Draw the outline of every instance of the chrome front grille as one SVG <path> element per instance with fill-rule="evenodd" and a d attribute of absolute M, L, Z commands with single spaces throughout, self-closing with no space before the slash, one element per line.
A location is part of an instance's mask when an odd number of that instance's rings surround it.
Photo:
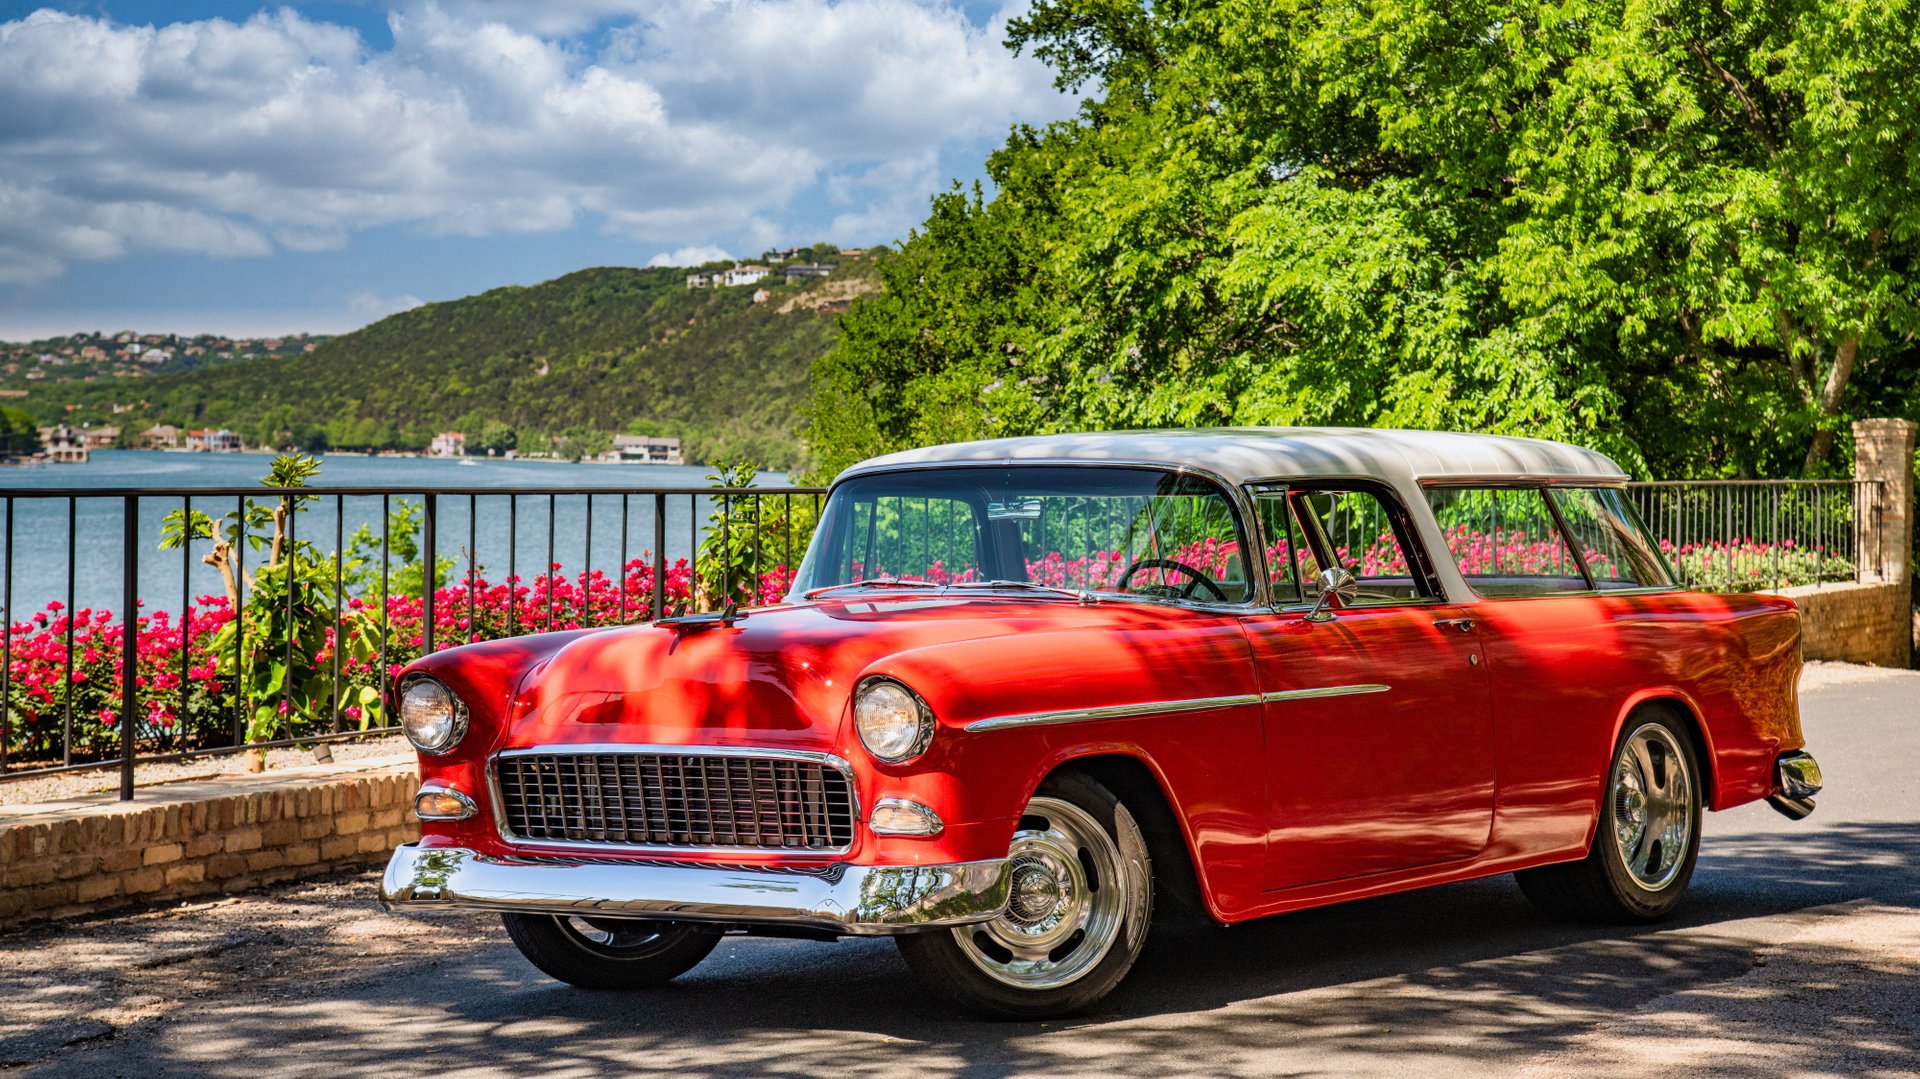
<path fill-rule="evenodd" d="M 837 851 L 851 847 L 856 811 L 850 775 L 827 759 L 729 753 L 658 752 L 626 750 L 512 752 L 496 758 L 495 776 L 506 837 L 536 841 L 664 847 Z"/>

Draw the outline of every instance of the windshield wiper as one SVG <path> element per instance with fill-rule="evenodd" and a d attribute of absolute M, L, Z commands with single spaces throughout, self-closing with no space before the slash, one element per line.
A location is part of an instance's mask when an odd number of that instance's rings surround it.
<path fill-rule="evenodd" d="M 1083 590 L 1076 590 L 1040 584 L 1034 582 L 1006 580 L 991 580 L 982 582 L 955 582 L 945 587 L 959 589 L 1007 589 L 1044 592 L 1068 597 L 1084 603 L 1091 603 L 1095 601 L 1093 593 Z"/>
<path fill-rule="evenodd" d="M 804 595 L 809 599 L 838 590 L 856 588 L 935 588 L 939 586 L 927 581 L 902 579 L 895 576 L 857 580 L 824 586 L 807 591 Z"/>

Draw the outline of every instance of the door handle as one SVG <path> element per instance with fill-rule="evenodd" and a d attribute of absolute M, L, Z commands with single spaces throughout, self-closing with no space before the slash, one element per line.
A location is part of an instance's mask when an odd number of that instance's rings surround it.
<path fill-rule="evenodd" d="M 1434 625 L 1438 627 L 1456 628 L 1463 633 L 1472 632 L 1476 621 L 1468 617 L 1456 617 L 1437 620 Z"/>

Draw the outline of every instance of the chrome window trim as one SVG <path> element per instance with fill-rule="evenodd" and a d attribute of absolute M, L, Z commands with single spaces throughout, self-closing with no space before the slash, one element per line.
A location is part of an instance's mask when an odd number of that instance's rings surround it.
<path fill-rule="evenodd" d="M 1436 559 L 1414 513 L 1414 507 L 1391 482 L 1377 475 L 1322 474 L 1263 478 L 1248 481 L 1242 490 L 1249 522 L 1260 523 L 1260 517 L 1251 510 L 1258 499 L 1277 497 L 1287 500 L 1296 489 L 1311 489 L 1357 483 L 1356 489 L 1379 495 L 1382 490 L 1392 498 L 1393 505 L 1381 504 L 1389 510 L 1396 508 L 1412 531 L 1410 556 L 1422 562 L 1422 574 L 1409 574 L 1417 586 L 1431 593 L 1401 601 L 1373 601 L 1347 609 L 1362 610 L 1445 605 L 1457 602 L 1449 598 L 1439 569 L 1444 560 Z M 1258 539 L 1260 557 L 1250 559 L 1258 563 L 1264 594 L 1272 596 L 1264 554 L 1272 539 L 1261 533 Z M 1305 612 L 1313 609 L 1313 603 L 1304 601 L 1284 605 L 1271 603 L 1265 609 L 1273 613 Z M 1307 545 L 1313 544 L 1311 537 L 1302 536 Z M 1305 581 L 1297 582 L 1303 596 Z M 1423 575 L 1426 579 L 1424 586 L 1419 582 Z M 1290 507 L 1289 519 L 1294 520 Z M 1432 509 L 1423 507 L 1430 515 Z"/>
<path fill-rule="evenodd" d="M 1238 694 L 1214 697 L 1181 699 L 997 716 L 974 721 L 963 728 L 965 732 L 974 733 L 1016 728 L 1216 710 L 1258 704 L 1261 699 L 1259 694 Z"/>
<path fill-rule="evenodd" d="M 823 508 L 842 484 L 852 479 L 931 469 L 1028 467 L 1131 468 L 1194 476 L 1208 480 L 1219 488 L 1236 514 L 1235 524 L 1248 572 L 1249 599 L 1236 603 L 1186 601 L 1125 593 L 1087 592 L 1097 599 L 1162 605 L 1214 613 L 1237 613 L 1270 608 L 1265 561 L 1246 548 L 1253 537 L 1251 502 L 1244 487 L 1209 469 L 1190 465 L 1125 458 L 1091 460 L 1084 458 L 1021 458 L 1017 459 L 942 461 L 864 468 L 857 465 L 844 472 L 833 481 L 823 501 Z"/>
<path fill-rule="evenodd" d="M 829 752 L 737 746 L 601 743 L 579 743 L 520 747 L 498 751 L 487 760 L 486 781 L 496 832 L 507 844 L 530 849 L 582 852 L 611 851 L 662 854 L 775 854 L 791 857 L 835 856 L 847 854 L 858 840 L 858 824 L 865 820 L 852 767 L 846 759 Z M 503 793 L 499 781 L 498 760 L 509 756 L 564 755 L 669 755 L 783 759 L 823 765 L 838 770 L 847 778 L 852 821 L 857 825 L 848 845 L 805 849 L 741 846 L 708 846 L 530 839 L 513 834 L 505 818 Z"/>

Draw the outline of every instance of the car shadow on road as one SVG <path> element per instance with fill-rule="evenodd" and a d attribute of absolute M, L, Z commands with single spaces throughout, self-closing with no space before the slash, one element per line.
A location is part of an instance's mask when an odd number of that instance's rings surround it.
<path fill-rule="evenodd" d="M 238 1076 L 296 1027 L 317 1050 L 310 1071 L 329 1075 L 388 1067 L 533 1075 L 621 1070 L 711 1075 L 996 1075 L 1043 1070 L 1063 1075 L 1273 1073 L 1274 1062 L 1339 1053 L 1378 1071 L 1442 1059 L 1512 1068 L 1525 1059 L 1567 1049 L 1595 1023 L 1677 991 L 1740 978 L 1756 967 L 1756 937 L 1738 924 L 1749 918 L 1783 916 L 1866 898 L 1915 907 L 1920 824 L 1842 823 L 1816 831 L 1716 837 L 1709 842 L 1685 915 L 1656 928 L 1567 925 L 1539 915 L 1504 877 L 1341 905 L 1238 926 L 1160 933 L 1125 985 L 1087 1016 L 1048 1023 L 996 1023 L 958 1017 L 914 983 L 889 943 L 728 940 L 708 963 L 665 990 L 635 994 L 590 993 L 540 979 L 505 946 L 435 959 L 432 978 L 397 966 L 307 1000 L 261 1009 L 220 1009 L 184 1021 L 167 1037 L 159 1067 Z M 1816 1013 L 1790 1031 L 1769 1031 L 1770 1054 L 1756 1074 L 1853 1071 L 1862 1051 L 1920 1054 L 1920 1034 L 1911 1015 Z M 1864 954 L 1836 947 L 1805 962 L 1808 983 L 1914 973 L 1876 968 Z"/>

